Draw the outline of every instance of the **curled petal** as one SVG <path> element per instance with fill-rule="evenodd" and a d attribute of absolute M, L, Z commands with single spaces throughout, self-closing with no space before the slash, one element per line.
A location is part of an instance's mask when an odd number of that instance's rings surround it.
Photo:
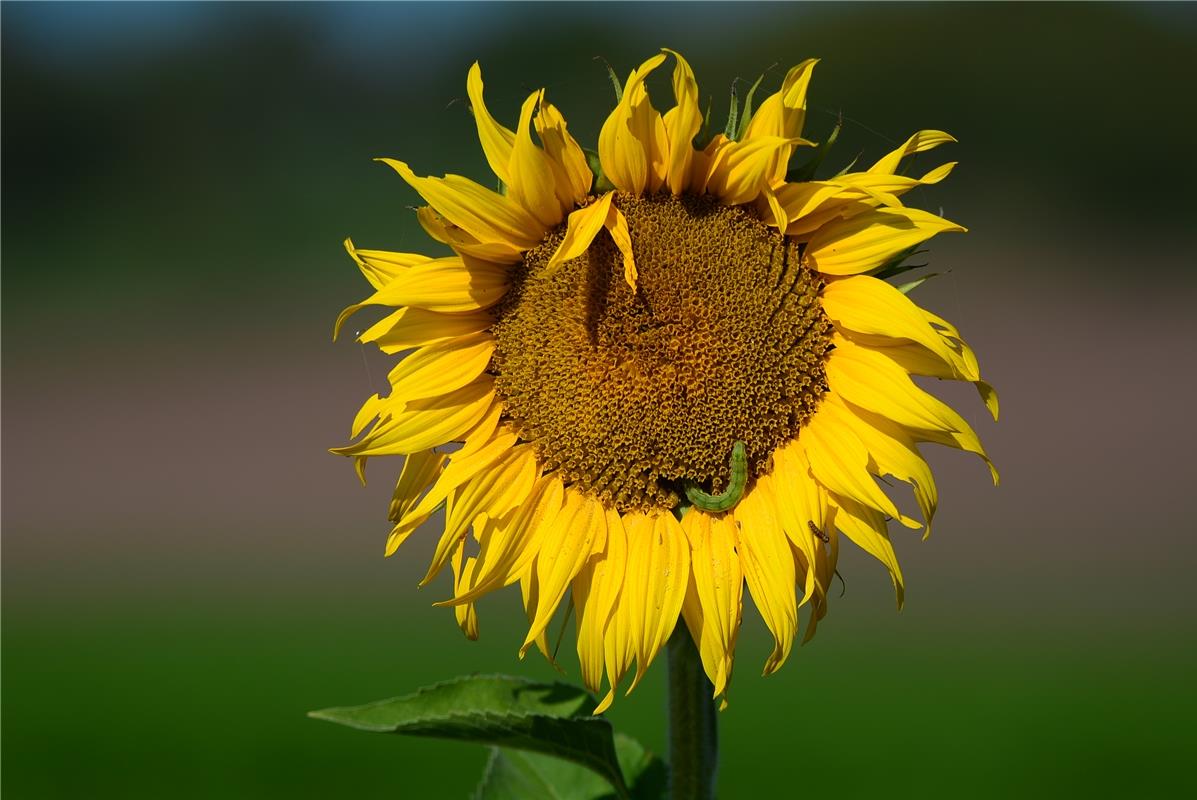
<path fill-rule="evenodd" d="M 922 130 L 914 134 L 901 146 L 880 159 L 868 171 L 872 173 L 895 174 L 902 159 L 913 154 L 926 151 L 945 143 L 953 143 L 957 141 L 954 137 L 944 132 L 935 130 Z"/>
<path fill-rule="evenodd" d="M 377 290 L 382 288 L 401 274 L 406 268 L 432 260 L 432 257 L 423 254 L 403 253 L 375 250 L 365 250 L 356 248 L 351 239 L 347 238 L 344 242 L 345 249 L 358 266 L 369 283 Z"/>
<path fill-rule="evenodd" d="M 849 498 L 833 493 L 832 500 L 837 509 L 834 519 L 837 529 L 858 546 L 879 560 L 888 570 L 895 589 L 897 606 L 901 608 L 904 601 L 904 581 L 897 557 L 889 537 L 885 519 L 882 514 L 873 508 Z"/>
<path fill-rule="evenodd" d="M 716 153 L 709 169 L 710 175 L 705 188 L 708 192 L 717 196 L 727 205 L 738 205 L 753 201 L 773 183 L 773 165 L 780 155 L 802 140 L 768 136 L 762 136 L 754 139 L 727 143 Z"/>
<path fill-rule="evenodd" d="M 589 194 L 593 179 L 593 174 L 588 164 L 585 153 L 568 131 L 565 119 L 553 105 L 544 100 L 534 121 L 545 150 L 556 166 L 558 194 L 567 204 L 583 204 Z"/>
<path fill-rule="evenodd" d="M 534 485 L 537 466 L 534 452 L 530 446 L 522 445 L 510 449 L 490 466 L 451 492 L 447 501 L 445 527 L 437 546 L 426 574 L 420 582 L 421 586 L 427 585 L 440 571 L 459 540 L 463 538 L 471 525 L 478 524 L 480 514 L 492 519 L 500 518 L 525 502 Z"/>
<path fill-rule="evenodd" d="M 488 163 L 497 177 L 507 185 L 511 182 L 509 169 L 516 135 L 510 130 L 498 123 L 490 114 L 483 99 L 483 83 L 479 62 L 474 62 L 469 71 L 467 79 L 467 89 L 481 144 Z"/>
<path fill-rule="evenodd" d="M 897 344 L 904 340 L 915 342 L 925 347 L 945 362 L 975 380 L 980 376 L 971 373 L 967 363 L 933 326 L 923 310 L 896 288 L 882 280 L 867 275 L 858 275 L 828 282 L 823 291 L 823 308 L 836 327 L 847 335 L 859 334 L 868 337 L 881 337 L 881 344 Z"/>
<path fill-rule="evenodd" d="M 508 274 L 502 267 L 488 262 L 464 262 L 461 257 L 449 257 L 430 261 L 409 268 L 381 289 L 366 299 L 343 310 L 336 321 L 334 329 L 334 339 L 350 315 L 366 306 L 377 305 L 394 307 L 413 306 L 440 312 L 463 312 L 486 308 L 498 302 L 508 290 Z"/>
<path fill-rule="evenodd" d="M 903 207 L 872 210 L 854 216 L 840 223 L 825 225 L 812 237 L 807 246 L 806 257 L 813 269 L 828 275 L 854 275 L 879 267 L 901 252 L 942 232 L 964 232 L 966 228 L 927 212 Z"/>
<path fill-rule="evenodd" d="M 546 269 L 550 273 L 558 268 L 561 264 L 584 254 L 600 231 L 605 228 L 622 254 L 625 279 L 634 292 L 637 286 L 637 272 L 633 255 L 630 231 L 625 217 L 612 201 L 615 192 L 608 192 L 595 202 L 570 214 L 565 237 L 547 264 Z"/>
<path fill-rule="evenodd" d="M 445 396 L 412 401 L 388 419 L 382 420 L 358 443 L 330 450 L 335 454 L 350 456 L 404 455 L 438 446 L 457 440 L 468 431 L 489 411 L 495 396 L 492 379 L 484 376 L 470 384 Z"/>
<path fill-rule="evenodd" d="M 409 306 L 392 313 L 361 333 L 357 340 L 363 343 L 374 342 L 383 353 L 393 354 L 416 347 L 438 343 L 483 331 L 494 324 L 494 317 L 482 311 L 469 313 L 443 313 L 413 306 Z"/>
<path fill-rule="evenodd" d="M 553 271 L 562 263 L 578 257 L 585 253 L 599 232 L 606 224 L 615 192 L 607 192 L 597 200 L 584 208 L 578 209 L 569 215 L 565 237 L 550 259 L 546 267 L 549 272 Z"/>
<path fill-rule="evenodd" d="M 509 170 L 510 178 L 509 195 L 520 204 L 547 229 L 558 225 L 563 217 L 563 208 L 557 193 L 557 182 L 550 157 L 531 140 L 531 120 L 543 94 L 541 91 L 532 93 L 523 104 Z"/>
<path fill-rule="evenodd" d="M 441 178 L 416 176 L 405 162 L 392 159 L 380 159 L 399 173 L 441 216 L 479 241 L 504 243 L 525 250 L 535 246 L 544 235 L 545 227 L 517 203 L 461 176 L 449 174 Z"/>
<path fill-rule="evenodd" d="M 698 103 L 698 89 L 694 75 L 689 65 L 681 55 L 671 50 L 667 50 L 676 60 L 672 83 L 676 106 L 665 113 L 663 120 L 669 145 L 669 154 L 666 172 L 666 185 L 675 196 L 684 192 L 690 184 L 690 170 L 694 153 L 692 141 L 702 125 L 702 116 Z"/>
<path fill-rule="evenodd" d="M 616 188 L 637 195 L 658 190 L 665 177 L 668 142 L 663 119 L 652 106 L 643 80 L 665 60 L 665 54 L 657 54 L 647 60 L 630 74 L 621 99 L 602 127 L 599 138 L 599 154 L 604 174 Z"/>
<path fill-rule="evenodd" d="M 854 500 L 889 517 L 897 519 L 903 524 L 912 528 L 921 527 L 917 522 L 903 515 L 878 485 L 869 471 L 869 452 L 840 417 L 841 413 L 834 405 L 824 404 L 803 430 L 799 440 L 809 460 L 811 472 L 820 483 L 836 495 Z"/>

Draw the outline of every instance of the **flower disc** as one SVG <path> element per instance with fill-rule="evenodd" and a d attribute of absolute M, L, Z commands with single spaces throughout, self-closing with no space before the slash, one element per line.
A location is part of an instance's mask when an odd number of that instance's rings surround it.
<path fill-rule="evenodd" d="M 635 292 L 625 280 L 622 255 L 609 236 L 598 236 L 584 254 L 550 270 L 546 267 L 565 233 L 560 228 L 525 255 L 494 328 L 496 388 L 521 438 L 532 442 L 547 469 L 560 469 L 566 479 L 620 510 L 671 508 L 678 503 L 679 482 L 686 479 L 720 490 L 728 479 L 728 457 L 735 440 L 745 441 L 752 473 L 762 472 L 775 448 L 794 438 L 826 389 L 824 362 L 831 345 L 832 326 L 817 300 L 823 281 L 801 263 L 797 246 L 744 207 L 726 207 L 711 197 L 656 195 L 639 198 L 620 193 L 614 202 L 628 221 L 639 276 Z"/>

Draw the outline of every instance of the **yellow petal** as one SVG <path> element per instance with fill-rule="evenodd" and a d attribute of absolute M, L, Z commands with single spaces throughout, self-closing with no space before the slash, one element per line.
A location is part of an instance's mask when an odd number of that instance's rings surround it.
<path fill-rule="evenodd" d="M 609 522 L 611 516 L 604 510 L 604 520 L 608 525 L 604 552 L 586 563 L 573 581 L 572 593 L 576 610 L 577 648 L 583 681 L 587 688 L 597 693 L 600 689 L 605 663 L 605 638 L 615 607 L 620 588 L 625 578 L 626 560 L 626 539 L 620 526 L 613 536 Z"/>
<path fill-rule="evenodd" d="M 462 436 L 462 446 L 452 454 L 453 459 L 460 460 L 473 455 L 483 447 L 492 443 L 497 438 L 512 435 L 513 431 L 511 427 L 506 425 L 499 427 L 498 422 L 504 410 L 502 403 L 493 403 L 485 415 Z"/>
<path fill-rule="evenodd" d="M 736 541 L 742 567 L 752 597 L 774 639 L 774 648 L 765 665 L 764 674 L 775 672 L 788 658 L 798 627 L 797 597 L 795 592 L 796 568 L 789 542 L 782 529 L 777 513 L 777 500 L 768 489 L 761 490 L 762 482 L 758 480 L 757 485 L 744 496 L 734 510 L 734 516 L 739 526 L 736 532 Z"/>
<path fill-rule="evenodd" d="M 808 59 L 795 66 L 788 72 L 780 90 L 766 99 L 754 114 L 748 125 L 742 138 L 745 143 L 763 138 L 776 137 L 790 141 L 786 145 L 773 151 L 763 166 L 768 186 L 779 184 L 784 180 L 794 147 L 798 145 L 811 145 L 809 141 L 800 138 L 804 124 L 807 104 L 806 96 L 816 59 Z"/>
<path fill-rule="evenodd" d="M 840 337 L 833 337 L 836 345 L 826 363 L 827 382 L 833 393 L 856 405 L 879 414 L 907 427 L 934 430 L 958 430 L 959 415 L 948 406 L 916 385 L 899 365 L 870 348 L 862 347 Z"/>
<path fill-rule="evenodd" d="M 539 604 L 539 586 L 537 582 L 537 574 L 534 562 L 520 577 L 519 581 L 524 608 L 530 623 L 535 618 Z M 553 658 L 548 649 L 546 632 L 542 629 L 534 638 L 535 645 L 542 654 L 550 663 L 554 663 Z M 525 656 L 527 647 L 521 647 L 519 654 L 521 659 Z"/>
<path fill-rule="evenodd" d="M 331 450 L 335 454 L 350 456 L 366 455 L 407 454 L 445 444 L 458 438 L 478 422 L 489 410 L 494 400 L 493 380 L 485 375 L 474 382 L 445 396 L 411 401 L 401 411 L 385 421 L 380 421 L 360 442 Z"/>
<path fill-rule="evenodd" d="M 897 519 L 909 527 L 918 528 L 919 524 L 902 514 L 880 488 L 868 471 L 869 455 L 864 446 L 842 419 L 840 410 L 829 404 L 822 404 L 803 430 L 798 441 L 805 451 L 814 477 L 830 491 L 841 497 L 855 500 L 888 516 Z"/>
<path fill-rule="evenodd" d="M 931 442 L 955 448 L 978 455 L 986 464 L 989 469 L 994 485 L 1000 485 L 1000 475 L 994 464 L 988 456 L 976 434 L 966 422 L 960 420 L 960 430 L 952 431 L 911 430 L 910 434 L 918 442 Z"/>
<path fill-rule="evenodd" d="M 476 559 L 472 557 L 463 562 L 464 550 L 464 540 L 458 542 L 451 559 L 451 565 L 453 574 L 454 586 L 459 587 L 469 582 L 476 565 Z M 463 633 L 469 640 L 476 640 L 478 636 L 478 622 L 474 604 L 470 603 L 455 607 L 455 615 L 457 622 Z"/>
<path fill-rule="evenodd" d="M 425 576 L 420 582 L 421 586 L 427 585 L 441 570 L 456 544 L 482 514 L 498 519 L 525 501 L 532 489 L 535 482 L 537 469 L 535 453 L 531 445 L 522 445 L 511 449 L 491 465 L 450 493 L 447 505 L 445 527 Z"/>
<path fill-rule="evenodd" d="M 546 266 L 546 272 L 553 272 L 560 264 L 583 255 L 588 249 L 596 236 L 605 226 L 612 204 L 614 191 L 605 194 L 590 205 L 572 212 L 569 216 L 565 236 Z"/>
<path fill-rule="evenodd" d="M 946 328 L 947 323 L 924 309 L 915 307 L 914 311 L 918 311 L 931 326 L 933 332 L 942 339 L 939 343 L 918 324 L 917 314 L 911 313 L 915 326 L 919 328 L 922 338 L 933 345 L 940 344 L 938 350 L 933 352 L 923 345 L 912 342 L 906 342 L 874 334 L 862 334 L 852 331 L 845 331 L 849 338 L 886 354 L 900 363 L 909 373 L 953 380 L 964 380 L 975 384 L 992 413 L 996 411 L 996 396 L 985 382 L 981 380 L 978 362 L 974 352 L 957 333 L 947 334 L 935 327 Z"/>
<path fill-rule="evenodd" d="M 676 60 L 672 81 L 676 106 L 665 113 L 663 120 L 669 144 L 669 156 L 666 171 L 666 185 L 675 196 L 682 194 L 689 187 L 690 171 L 694 153 L 692 141 L 702 125 L 702 116 L 698 102 L 698 89 L 694 75 L 689 65 L 679 53 L 666 49 Z"/>
<path fill-rule="evenodd" d="M 560 479 L 552 476 L 541 476 L 536 482 L 528 497 L 516 512 L 493 521 L 493 527 L 488 526 L 488 539 L 480 540 L 479 567 L 468 590 L 464 592 L 459 591 L 453 599 L 433 605 L 452 605 L 472 601 L 490 591 L 516 582 L 533 561 L 540 548 L 546 531 L 550 531 L 564 499 L 564 490 Z"/>
<path fill-rule="evenodd" d="M 593 174 L 588 164 L 585 153 L 568 131 L 565 119 L 553 105 L 545 101 L 534 121 L 545 151 L 561 171 L 557 173 L 558 195 L 564 201 L 579 205 L 585 202 L 593 182 Z"/>
<path fill-rule="evenodd" d="M 832 502 L 838 507 L 834 518 L 836 527 L 855 544 L 879 560 L 888 570 L 895 589 L 897 604 L 900 609 L 904 600 L 904 582 L 900 567 L 889 537 L 884 517 L 875 510 L 848 498 L 833 493 Z"/>
<path fill-rule="evenodd" d="M 629 592 L 624 580 L 615 596 L 614 605 L 604 638 L 604 659 L 610 689 L 595 711 L 596 715 L 604 712 L 613 702 L 616 690 L 635 658 L 635 650 L 631 633 L 633 615 L 638 613 L 640 609 L 634 609 L 629 601 Z M 606 509 L 608 546 L 610 551 L 621 554 L 625 578 L 627 574 L 627 534 L 621 515 L 613 509 Z"/>
<path fill-rule="evenodd" d="M 843 417 L 869 452 L 871 461 L 877 465 L 879 474 L 892 476 L 897 479 L 911 484 L 914 494 L 924 518 L 924 540 L 929 536 L 938 501 L 937 489 L 931 469 L 918 451 L 917 444 L 904 427 L 883 416 L 855 407 L 832 394 L 824 398 L 823 402 L 840 403 L 847 413 Z"/>
<path fill-rule="evenodd" d="M 466 313 L 442 313 L 416 307 L 404 307 L 386 317 L 360 334 L 357 339 L 362 343 L 374 342 L 383 353 L 392 354 L 416 347 L 443 342 L 483 331 L 494 324 L 494 316 L 481 311 Z"/>
<path fill-rule="evenodd" d="M 914 134 L 901 146 L 879 160 L 870 168 L 869 172 L 876 173 L 891 174 L 896 172 L 901 160 L 907 156 L 912 154 L 929 150 L 942 144 L 957 141 L 954 137 L 942 131 L 930 130 L 923 130 Z"/>
<path fill-rule="evenodd" d="M 660 512 L 652 516 L 633 514 L 625 517 L 625 527 L 628 537 L 627 590 L 631 612 L 629 632 L 636 652 L 637 670 L 628 692 L 635 688 L 674 628 L 685 595 L 689 572 L 689 548 L 685 534 L 671 512 Z"/>
<path fill-rule="evenodd" d="M 691 547 L 691 571 L 701 616 L 692 621 L 694 603 L 689 603 L 690 614 L 686 616 L 687 625 L 698 642 L 704 668 L 714 687 L 714 696 L 724 696 L 731 676 L 735 646 L 742 616 L 743 574 L 739 556 L 736 551 L 736 521 L 728 514 L 712 515 L 693 509 L 684 516 L 682 523 Z"/>
<path fill-rule="evenodd" d="M 538 244 L 545 232 L 545 228 L 517 203 L 461 176 L 448 174 L 442 178 L 416 176 L 405 162 L 392 159 L 380 159 L 399 173 L 441 216 L 482 242 L 501 242 L 526 250 Z"/>
<path fill-rule="evenodd" d="M 815 233 L 808 244 L 805 253 L 806 258 L 813 269 L 828 275 L 853 275 L 881 266 L 901 252 L 943 232 L 964 232 L 963 227 L 927 212 L 908 208 L 887 208 L 871 210 L 838 223 L 828 224 Z"/>
<path fill-rule="evenodd" d="M 449 221 L 439 214 L 430 206 L 425 206 L 416 209 L 417 220 L 430 237 L 453 248 L 457 253 L 500 264 L 510 264 L 520 261 L 526 248 L 504 241 L 484 242 Z"/>
<path fill-rule="evenodd" d="M 508 276 L 504 267 L 486 262 L 475 261 L 465 262 L 461 257 L 446 257 L 411 267 L 383 288 L 361 302 L 348 307 L 339 315 L 334 327 L 334 338 L 348 318 L 359 309 L 373 304 L 393 307 L 414 306 L 441 312 L 462 312 L 486 308 L 495 304 L 504 296 L 508 287 Z"/>
<path fill-rule="evenodd" d="M 664 177 L 668 144 L 663 120 L 651 104 L 643 79 L 665 60 L 665 54 L 657 54 L 647 60 L 629 76 L 620 101 L 604 123 L 599 136 L 599 154 L 604 174 L 616 188 L 637 195 L 658 190 Z"/>
<path fill-rule="evenodd" d="M 429 450 L 410 454 L 406 457 L 392 497 L 388 518 L 393 521 L 397 521 L 409 513 L 423 491 L 438 478 L 446 460 L 445 455 Z M 395 542 L 392 547 L 392 539 L 397 537 L 393 535 L 388 538 L 385 554 L 389 556 L 395 552 L 402 540 Z"/>
<path fill-rule="evenodd" d="M 374 420 L 387 405 L 389 398 L 383 399 L 378 394 L 374 394 L 365 401 L 355 417 L 351 426 L 350 439 L 356 438 L 366 427 L 370 422 Z"/>
<path fill-rule="evenodd" d="M 814 567 L 805 563 L 800 554 L 795 554 L 800 572 L 806 571 L 815 572 L 821 585 L 829 585 L 835 572 L 835 559 L 838 552 L 838 532 L 833 525 L 827 532 L 829 542 L 827 550 L 820 548 L 817 552 L 817 560 Z M 815 635 L 818 622 L 826 615 L 829 606 L 826 593 L 819 593 L 810 602 L 806 631 L 802 638 L 802 644 L 809 642 Z M 830 518 L 834 521 L 834 508 Z"/>
<path fill-rule="evenodd" d="M 488 331 L 474 334 L 419 348 L 401 360 L 389 375 L 394 403 L 447 394 L 471 382 L 481 375 L 489 364 L 494 350 L 494 338 Z"/>
<path fill-rule="evenodd" d="M 795 220 L 808 215 L 821 208 L 826 201 L 842 193 L 843 188 L 835 183 L 823 181 L 810 181 L 812 182 L 790 183 L 776 189 L 776 196 L 791 220 Z"/>
<path fill-rule="evenodd" d="M 587 251 L 600 230 L 606 228 L 623 257 L 625 279 L 634 291 L 636 290 L 637 273 L 633 254 L 629 228 L 625 217 L 613 203 L 614 192 L 608 192 L 592 204 L 570 214 L 565 237 L 547 264 L 546 271 L 550 273 L 567 261 L 581 256 Z"/>
<path fill-rule="evenodd" d="M 622 255 L 625 280 L 634 292 L 636 292 L 638 274 L 633 255 L 630 233 L 626 218 L 613 203 L 608 211 L 605 226 Z"/>
<path fill-rule="evenodd" d="M 515 137 L 514 133 L 497 122 L 488 111 L 483 98 L 483 83 L 479 62 L 474 62 L 469 71 L 467 79 L 467 90 L 482 147 L 488 163 L 497 177 L 506 184 L 511 183 L 508 166 L 511 160 Z"/>
<path fill-rule="evenodd" d="M 925 346 L 946 362 L 952 364 L 961 363 L 956 353 L 939 333 L 931 326 L 922 310 L 904 294 L 886 282 L 869 276 L 859 275 L 827 282 L 822 294 L 823 309 L 839 329 L 855 333 L 886 337 L 892 340 L 909 340 Z"/>
<path fill-rule="evenodd" d="M 565 506 L 557 516 L 553 526 L 538 554 L 535 565 L 540 593 L 537 612 L 521 650 L 525 652 L 545 629 L 571 582 L 594 552 L 605 545 L 606 522 L 602 507 L 598 501 L 573 489 L 567 489 Z"/>
<path fill-rule="evenodd" d="M 722 132 L 715 135 L 703 150 L 694 153 L 691 170 L 690 192 L 696 194 L 702 194 L 706 193 L 713 169 L 726 156 L 720 156 L 723 152 L 732 142 Z"/>
<path fill-rule="evenodd" d="M 513 546 L 510 567 L 503 567 L 502 571 L 506 571 L 505 581 L 509 584 L 532 562 L 534 555 L 538 553 L 543 543 L 557 531 L 558 518 L 563 509 L 566 497 L 563 482 L 558 475 L 545 476 L 545 482 L 541 489 L 542 494 L 533 508 L 528 509 L 523 526 L 516 529 L 520 537 Z"/>
<path fill-rule="evenodd" d="M 347 238 L 344 243 L 345 249 L 371 285 L 377 290 L 382 288 L 409 267 L 432 260 L 432 257 L 421 254 L 358 249 L 353 244 L 351 239 Z"/>
<path fill-rule="evenodd" d="M 943 422 L 941 426 L 927 427 L 908 425 L 910 435 L 917 441 L 927 441 L 942 444 L 974 453 L 983 459 L 989 468 L 995 485 L 999 483 L 999 475 L 994 465 L 987 455 L 971 425 L 954 409 L 916 387 L 917 401 L 923 408 L 931 410 L 935 417 Z M 893 382 L 900 381 L 896 374 L 904 372 L 899 362 L 890 362 L 898 367 L 898 372 L 893 372 L 893 367 L 884 365 L 882 361 L 889 359 L 888 351 L 892 348 L 857 348 L 853 352 L 858 355 L 862 353 L 874 363 L 874 368 L 885 375 L 881 380 Z M 858 405 L 893 419 L 899 415 L 915 413 L 908 407 L 898 411 L 894 411 L 894 405 L 911 403 L 906 392 L 888 398 L 890 405 L 882 405 L 876 401 L 868 401 L 864 396 L 860 396 Z"/>
<path fill-rule="evenodd" d="M 939 183 L 949 175 L 958 162 L 949 162 L 928 172 L 921 178 L 896 175 L 883 172 L 867 172 L 849 173 L 833 179 L 829 183 L 847 188 L 855 188 L 899 196 L 919 186 Z"/>
<path fill-rule="evenodd" d="M 757 109 L 745 130 L 743 140 L 769 136 L 788 138 L 800 137 L 803 129 L 807 102 L 806 97 L 814 67 L 819 59 L 807 59 L 789 70 L 779 91 L 768 97 Z"/>
<path fill-rule="evenodd" d="M 788 139 L 775 136 L 762 136 L 753 139 L 729 143 L 718 152 L 712 162 L 706 190 L 720 198 L 725 205 L 738 205 L 753 202 L 772 182 L 775 163 L 797 143 L 802 143 L 801 139 Z"/>
<path fill-rule="evenodd" d="M 781 185 L 774 190 L 777 202 L 781 207 L 787 220 L 786 232 L 790 235 L 797 235 L 813 231 L 835 217 L 843 207 L 855 201 L 860 193 L 847 193 L 842 186 L 828 182 L 804 182 Z M 869 207 L 863 206 L 860 211 L 865 211 Z"/>
<path fill-rule="evenodd" d="M 531 94 L 523 104 L 509 170 L 510 177 L 509 196 L 524 207 L 545 229 L 556 227 L 563 218 L 563 208 L 557 196 L 557 181 L 548 155 L 534 143 L 531 136 L 532 117 L 544 92 L 539 91 Z"/>
<path fill-rule="evenodd" d="M 819 546 L 817 539 L 821 531 L 825 536 L 828 529 L 828 501 L 826 491 L 813 476 L 804 449 L 795 440 L 774 452 L 774 472 L 758 479 L 758 485 L 774 498 L 778 520 L 785 534 L 807 565 L 817 562 Z M 807 568 L 802 577 L 803 595 L 798 605 L 806 604 L 812 597 L 825 594 L 826 584 L 820 582 L 815 570 Z"/>
<path fill-rule="evenodd" d="M 866 195 L 858 191 L 836 187 L 837 193 L 829 199 L 823 199 L 818 209 L 799 217 L 791 216 L 787 234 L 796 241 L 807 242 L 822 229 L 828 226 L 839 225 L 856 216 L 874 210 L 875 204 L 867 201 Z"/>
<path fill-rule="evenodd" d="M 387 518 L 395 524 L 388 538 L 386 556 L 390 555 L 445 502 L 452 491 L 509 452 L 517 442 L 515 434 L 508 431 L 501 431 L 493 436 L 487 436 L 482 444 L 474 447 L 468 452 L 463 448 L 452 455 L 449 466 L 438 470 L 433 480 L 422 485 L 432 484 L 427 493 L 415 503 L 399 504 L 393 501 Z M 467 444 L 473 444 L 472 439 L 467 437 Z"/>
<path fill-rule="evenodd" d="M 787 213 L 780 203 L 775 193 L 770 189 L 767 188 L 763 190 L 762 195 L 768 207 L 771 216 L 770 223 L 776 226 L 779 230 L 784 232 L 788 228 L 789 218 Z"/>

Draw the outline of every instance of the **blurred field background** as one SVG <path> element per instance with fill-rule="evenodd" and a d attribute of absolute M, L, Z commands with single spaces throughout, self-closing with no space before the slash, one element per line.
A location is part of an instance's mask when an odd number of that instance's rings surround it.
<path fill-rule="evenodd" d="M 934 452 L 943 501 L 932 540 L 898 532 L 909 598 L 899 615 L 883 568 L 854 551 L 843 558 L 847 589 L 814 639 L 775 677 L 759 678 L 768 637 L 748 609 L 730 708 L 722 716 L 721 796 L 953 797 L 1180 796 L 1192 791 L 1197 543 L 1191 509 L 1197 240 L 1192 220 L 1192 135 L 1197 15 L 1194 5 L 337 5 L 4 3 L 2 13 L 3 196 L 3 791 L 5 798 L 469 797 L 486 757 L 481 747 L 366 735 L 304 718 L 305 710 L 393 696 L 453 674 L 496 671 L 551 677 L 541 660 L 516 661 L 521 614 L 516 591 L 482 604 L 482 641 L 464 642 L 447 612 L 429 607 L 447 588 L 415 589 L 431 546 L 426 536 L 384 562 L 385 504 L 398 464 L 374 460 L 368 489 L 326 447 L 343 443 L 354 410 L 383 380 L 387 364 L 329 336 L 335 313 L 367 291 L 340 243 L 400 250 L 427 246 L 409 210 L 417 196 L 372 156 L 404 157 L 419 173 L 487 175 L 464 98 L 466 68 L 482 61 L 490 109 L 510 126 L 525 93 L 544 84 L 580 139 L 593 142 L 613 99 L 601 55 L 623 74 L 662 45 L 685 53 L 721 121 L 730 83 L 766 72 L 770 92 L 793 62 L 818 55 L 807 135 L 823 138 L 841 110 L 849 122 L 830 161 L 875 160 L 920 127 L 946 129 L 962 142 L 920 158 L 919 167 L 960 160 L 952 179 L 910 199 L 972 229 L 933 242 L 932 267 L 951 272 L 920 288 L 921 302 L 959 324 L 1003 398 L 1002 423 L 993 426 L 971 390 L 944 392 L 977 427 L 1004 475 L 997 490 L 975 458 Z M 663 668 L 610 715 L 617 725 L 662 749 Z M 653 85 L 659 109 L 670 104 L 665 81 Z"/>

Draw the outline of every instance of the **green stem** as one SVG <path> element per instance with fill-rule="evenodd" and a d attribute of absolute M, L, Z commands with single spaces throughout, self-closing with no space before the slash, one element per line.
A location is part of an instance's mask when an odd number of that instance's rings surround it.
<path fill-rule="evenodd" d="M 679 623 L 668 643 L 670 799 L 675 800 L 714 800 L 717 763 L 717 719 L 713 696 L 714 688 L 704 673 L 698 652 L 685 625 Z"/>

